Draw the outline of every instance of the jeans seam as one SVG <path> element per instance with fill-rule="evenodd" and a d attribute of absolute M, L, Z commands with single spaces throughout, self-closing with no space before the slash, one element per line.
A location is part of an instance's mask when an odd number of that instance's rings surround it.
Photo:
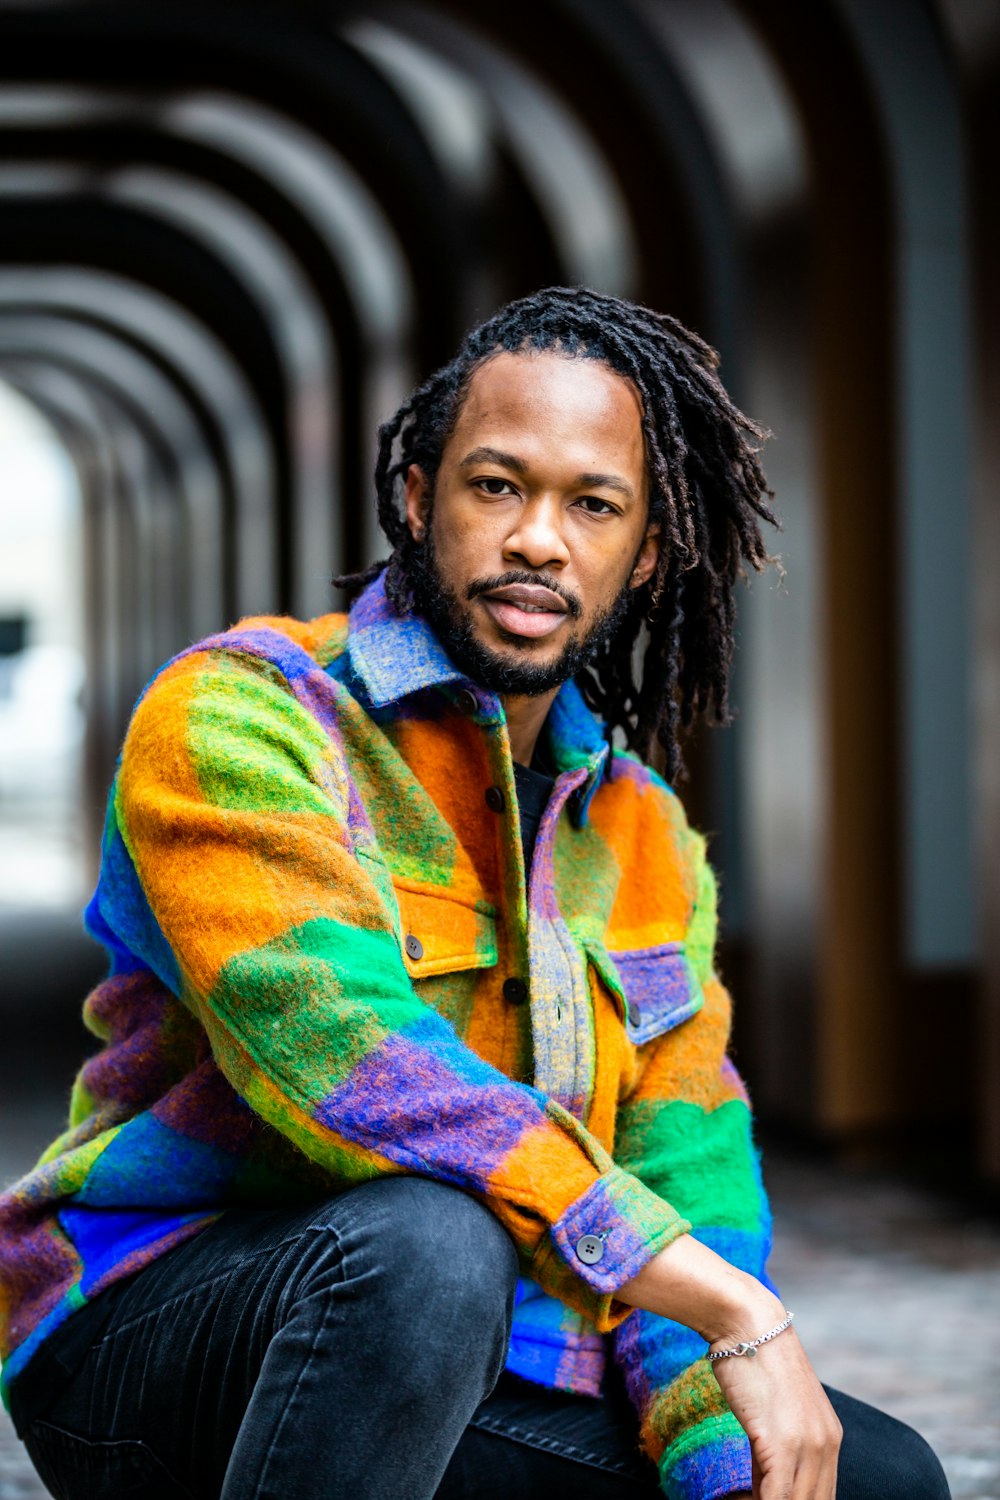
<path fill-rule="evenodd" d="M 238 1264 L 231 1265 L 196 1282 L 185 1287 L 171 1296 L 113 1326 L 100 1335 L 92 1347 L 97 1349 L 106 1342 L 112 1341 L 119 1333 L 140 1325 L 150 1317 L 154 1317 L 199 1292 L 225 1281 L 242 1271 L 245 1259 Z M 275 1244 L 259 1248 L 256 1252 L 252 1252 L 245 1258 L 257 1260 L 264 1256 L 275 1256 L 287 1245 L 294 1242 L 296 1236 L 290 1235 Z M 310 1225 L 305 1232 L 312 1233 L 330 1232 L 327 1226 Z"/>
<path fill-rule="evenodd" d="M 492 1421 L 487 1417 L 475 1416 L 470 1425 L 496 1436 L 508 1438 L 523 1445 L 555 1453 L 588 1466 L 630 1477 L 630 1469 L 620 1461 L 609 1461 L 600 1454 L 584 1450 L 556 1437 L 513 1425 L 507 1422 Z"/>
<path fill-rule="evenodd" d="M 206 1276 L 151 1308 L 139 1312 L 100 1335 L 92 1347 L 97 1348 L 106 1341 L 113 1340 L 118 1333 L 139 1325 L 146 1319 L 183 1301 L 196 1292 L 208 1288 L 242 1270 L 245 1261 L 242 1257 L 240 1263 Z M 289 1244 L 293 1244 L 299 1236 L 298 1231 L 287 1235 L 275 1244 L 262 1247 L 246 1258 L 257 1259 L 261 1256 L 276 1255 Z M 331 1226 L 311 1224 L 302 1232 L 310 1234 L 335 1233 Z"/>
<path fill-rule="evenodd" d="M 40 1418 L 31 1424 L 28 1430 L 41 1447 L 47 1442 L 65 1453 L 84 1448 L 96 1458 L 104 1451 L 109 1458 L 114 1456 L 116 1449 L 120 1456 L 127 1450 L 134 1450 L 154 1463 L 187 1500 L 194 1500 L 193 1494 L 164 1461 L 158 1452 L 146 1439 L 133 1437 L 103 1438 L 93 1437 L 49 1421 L 44 1418 Z"/>
<path fill-rule="evenodd" d="M 313 1360 L 321 1337 L 326 1333 L 328 1320 L 333 1309 L 333 1297 L 327 1299 L 322 1318 L 315 1329 L 306 1359 L 302 1363 L 293 1387 L 269 1441 L 266 1453 L 262 1462 L 259 1480 L 255 1486 L 252 1500 L 266 1500 L 268 1476 L 275 1450 L 306 1375 Z M 339 1232 L 333 1225 L 311 1226 L 317 1233 L 321 1229 L 332 1236 L 340 1253 L 337 1267 L 340 1279 L 344 1281 L 344 1264 L 345 1256 Z M 283 1500 L 279 1489 L 278 1500 Z"/>
<path fill-rule="evenodd" d="M 154 1306 L 137 1313 L 103 1332 L 92 1347 L 96 1349 L 115 1339 L 118 1334 L 133 1328 L 181 1302 L 185 1301 L 195 1294 L 231 1276 L 235 1268 L 230 1268 L 184 1289 Z"/>

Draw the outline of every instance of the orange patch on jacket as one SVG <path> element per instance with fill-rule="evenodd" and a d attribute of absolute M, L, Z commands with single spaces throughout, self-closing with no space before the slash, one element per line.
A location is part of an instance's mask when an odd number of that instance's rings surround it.
<path fill-rule="evenodd" d="M 234 957 L 262 946 L 294 926 L 322 916 L 339 920 L 348 909 L 355 925 L 385 926 L 387 916 L 372 886 L 337 837 L 329 819 L 312 813 L 268 812 L 215 807 L 206 802 L 185 747 L 192 704 L 208 654 L 187 657 L 160 676 L 136 711 L 125 745 L 119 780 L 119 801 L 124 810 L 123 835 L 133 855 L 149 904 L 174 953 L 185 955 L 185 977 L 203 997 L 211 991 L 223 966 Z"/>
<path fill-rule="evenodd" d="M 632 780 L 620 776 L 595 797 L 590 814 L 593 825 L 614 851 L 622 872 L 610 916 L 606 945 L 613 950 L 643 948 L 683 938 L 694 901 L 694 890 L 685 878 L 687 861 L 679 856 L 673 832 L 656 803 L 667 794 L 654 785 L 641 789 Z"/>
<path fill-rule="evenodd" d="M 719 1061 L 724 1054 L 731 1023 L 731 1000 L 725 987 L 714 975 L 703 987 L 704 1005 L 699 1015 L 699 1024 L 684 1023 L 659 1040 L 646 1065 L 639 1084 L 632 1096 L 633 1100 L 675 1098 L 711 1111 L 734 1098 L 746 1097 L 734 1068 L 720 1068 Z"/>

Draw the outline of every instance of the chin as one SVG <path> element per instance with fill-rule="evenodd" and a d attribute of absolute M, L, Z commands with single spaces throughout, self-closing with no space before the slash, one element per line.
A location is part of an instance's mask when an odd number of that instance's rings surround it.
<path fill-rule="evenodd" d="M 545 667 L 558 661 L 565 649 L 566 642 L 562 641 L 554 648 L 551 639 L 543 641 L 515 635 L 498 634 L 491 639 L 480 639 L 480 645 L 498 657 L 509 662 L 531 663 L 540 667 Z"/>

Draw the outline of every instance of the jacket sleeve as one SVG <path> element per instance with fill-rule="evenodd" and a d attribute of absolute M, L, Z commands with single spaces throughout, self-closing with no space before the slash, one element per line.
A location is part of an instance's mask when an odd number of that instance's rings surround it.
<path fill-rule="evenodd" d="M 619 1111 L 615 1154 L 617 1162 L 686 1216 L 696 1237 L 730 1262 L 771 1286 L 765 1268 L 770 1249 L 771 1220 L 753 1140 L 748 1096 L 727 1052 L 731 1012 L 729 995 L 714 970 L 713 957 L 716 938 L 716 887 L 700 835 L 684 830 L 696 867 L 696 899 L 685 942 L 691 982 L 701 989 L 702 1007 L 689 1019 L 646 1044 L 640 1062 L 639 1083 Z M 640 1416 L 644 1446 L 659 1468 L 662 1487 L 672 1500 L 709 1500 L 751 1488 L 750 1446 L 744 1431 L 730 1411 L 706 1358 L 707 1344 L 687 1326 L 639 1310 L 614 1332 L 615 1356 Z"/>
<path fill-rule="evenodd" d="M 418 998 L 402 960 L 395 900 L 346 770 L 340 713 L 360 712 L 341 686 L 307 660 L 292 682 L 269 661 L 259 631 L 238 650 L 214 642 L 184 654 L 154 679 L 133 714 L 114 788 L 101 882 L 100 920 L 180 997 L 206 1031 L 217 1066 L 254 1111 L 344 1186 L 398 1171 L 427 1175 L 479 1195 L 510 1231 L 527 1274 L 607 1331 L 629 1313 L 613 1292 L 689 1225 L 662 1198 L 619 1167 L 575 1118 L 536 1089 L 508 1080 L 465 1046 L 449 1023 Z M 583 1235 L 602 1235 L 606 1251 L 596 1266 L 578 1259 L 575 1247 Z"/>

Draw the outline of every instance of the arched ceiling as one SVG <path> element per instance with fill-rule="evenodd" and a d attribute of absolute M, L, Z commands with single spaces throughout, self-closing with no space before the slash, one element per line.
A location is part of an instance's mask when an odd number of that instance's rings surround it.
<path fill-rule="evenodd" d="M 137 647 L 119 696 L 127 700 L 165 642 L 176 647 L 211 618 L 276 607 L 311 614 L 330 606 L 329 575 L 377 550 L 366 486 L 377 422 L 397 405 L 416 374 L 444 358 L 461 329 L 501 298 L 553 280 L 586 280 L 645 297 L 664 290 L 702 326 L 723 334 L 731 301 L 720 232 L 726 209 L 696 115 L 663 54 L 656 83 L 635 47 L 648 32 L 637 16 L 629 39 L 610 34 L 599 8 L 582 6 L 568 27 L 562 5 L 516 9 L 486 29 L 448 6 L 241 7 L 238 27 L 228 6 L 10 6 L 0 18 L 0 189 L 5 231 L 0 247 L 0 370 L 24 390 L 48 367 L 76 385 L 104 415 L 90 427 L 89 445 L 121 440 L 128 410 L 133 440 L 148 450 L 141 484 L 111 451 L 87 473 L 117 476 L 92 512 L 102 526 L 125 504 L 116 534 L 137 544 L 140 556 L 118 555 L 118 566 L 142 570 L 149 476 L 175 498 L 177 513 L 158 533 L 157 577 L 188 584 L 137 589 L 135 606 L 154 620 L 114 613 Z M 617 98 L 614 110 L 596 111 L 583 81 L 599 69 Z M 569 44 L 552 53 L 544 36 L 562 27 Z M 121 408 L 109 429 L 107 402 Z M 640 130 L 650 149 L 631 149 Z"/>
<path fill-rule="evenodd" d="M 739 398 L 769 357 L 794 349 L 799 386 L 769 421 L 811 426 L 791 482 L 812 514 L 817 611 L 801 633 L 799 656 L 763 664 L 772 687 L 821 680 L 823 701 L 799 691 L 794 712 L 815 719 L 806 736 L 785 733 L 782 704 L 758 759 L 777 796 L 796 773 L 787 746 L 811 745 L 802 795 L 817 836 L 836 826 L 823 901 L 812 887 L 812 913 L 827 922 L 832 993 L 857 985 L 839 933 L 867 932 L 866 972 L 892 979 L 899 911 L 890 911 L 881 937 L 869 913 L 897 879 L 900 847 L 923 849 L 910 907 L 932 917 L 909 936 L 919 961 L 969 948 L 956 909 L 929 905 L 941 832 L 966 804 L 934 716 L 935 692 L 963 640 L 961 558 L 934 546 L 936 515 L 921 458 L 943 336 L 953 369 L 964 357 L 961 297 L 927 311 L 926 295 L 898 298 L 899 285 L 930 286 L 912 228 L 914 143 L 929 131 L 938 175 L 961 170 L 954 106 L 937 87 L 925 119 L 908 122 L 885 72 L 894 45 L 942 76 L 924 7 L 900 0 L 873 9 L 849 0 L 789 8 L 782 0 L 513 0 L 490 8 L 456 0 L 266 3 L 88 0 L 80 4 L 6 4 L 0 15 L 0 373 L 51 417 L 77 462 L 86 499 L 93 764 L 107 761 L 137 690 L 163 657 L 218 623 L 261 609 L 316 614 L 334 603 L 329 576 L 377 553 L 368 482 L 376 427 L 421 374 L 447 358 L 463 328 L 506 298 L 555 281 L 585 281 L 668 308 L 715 341 Z M 937 568 L 944 635 L 913 627 L 920 586 Z M 825 1048 L 846 1084 L 858 1047 L 878 1046 L 870 1026 Z M 885 707 L 903 630 L 915 642 L 902 702 Z M 939 404 L 936 454 L 961 450 L 955 399 Z M 782 234 L 794 219 L 796 268 L 781 285 Z M 948 835 L 948 860 L 968 874 L 968 848 Z M 912 755 L 906 745 L 927 730 L 934 753 Z M 901 759 L 910 790 L 900 804 L 892 780 Z M 962 690 L 957 678 L 944 684 L 955 712 Z M 753 320 L 766 286 L 768 318 Z M 865 732 L 882 715 L 878 746 Z"/>

